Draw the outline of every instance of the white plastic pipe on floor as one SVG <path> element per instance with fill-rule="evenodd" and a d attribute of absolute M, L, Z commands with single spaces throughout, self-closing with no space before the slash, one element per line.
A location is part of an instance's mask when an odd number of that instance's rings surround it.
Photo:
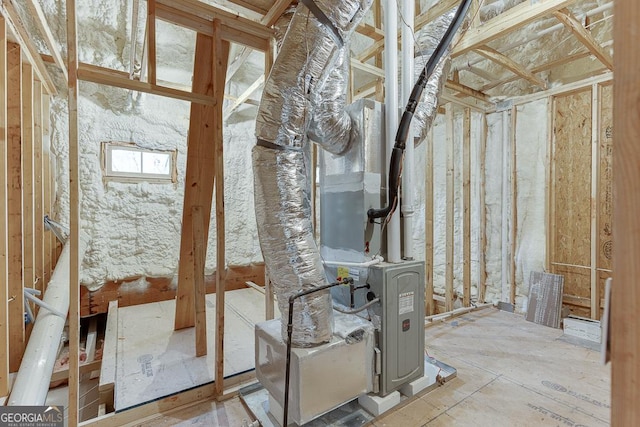
<path fill-rule="evenodd" d="M 39 311 L 18 372 L 8 402 L 8 406 L 33 406 L 44 405 L 52 375 L 57 353 L 66 320 L 42 307 Z M 62 313 L 67 313 L 69 308 L 69 288 L 70 243 L 66 242 L 47 287 L 43 300 L 47 305 Z M 83 258 L 88 246 L 89 240 L 87 234 L 81 234 L 79 245 L 79 258 Z"/>
<path fill-rule="evenodd" d="M 438 314 L 425 317 L 425 327 L 436 323 L 437 322 L 444 321 L 450 318 L 471 312 L 495 306 L 495 304 L 491 303 L 486 303 L 475 306 L 459 308 L 448 312 Z"/>
<path fill-rule="evenodd" d="M 388 183 L 389 169 L 392 151 L 398 126 L 398 54 L 397 43 L 386 43 L 384 51 L 385 93 L 385 122 L 387 181 Z M 387 260 L 392 263 L 397 263 L 401 262 L 400 240 L 401 236 L 400 221 L 400 209 L 396 209 L 387 226 Z M 388 0 L 384 2 L 385 7 L 384 14 L 384 31 L 386 40 L 397 40 L 397 23 L 398 17 L 396 0 Z M 393 202 L 388 200 L 389 205 Z"/>
<path fill-rule="evenodd" d="M 413 182 L 414 170 L 414 136 L 412 130 L 409 130 L 405 152 L 402 180 L 402 203 L 403 223 L 404 227 L 403 232 L 403 251 L 404 259 L 411 260 L 414 258 L 413 249 L 413 227 L 414 205 L 414 186 Z M 402 100 L 404 105 L 406 105 L 410 97 L 414 84 L 414 34 L 415 4 L 414 0 L 403 0 L 402 5 L 403 20 L 402 25 Z"/>

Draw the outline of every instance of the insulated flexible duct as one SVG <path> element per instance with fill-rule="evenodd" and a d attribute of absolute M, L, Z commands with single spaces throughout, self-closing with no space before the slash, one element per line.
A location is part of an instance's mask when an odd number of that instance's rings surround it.
<path fill-rule="evenodd" d="M 314 135 L 326 143 L 328 149 L 336 152 L 345 151 L 340 142 L 336 145 L 323 138 L 335 132 L 324 126 L 324 118 L 314 115 L 316 106 L 322 103 L 322 95 L 328 80 L 333 81 L 332 71 L 340 64 L 341 51 L 348 45 L 349 37 L 371 5 L 372 0 L 302 0 L 296 10 L 268 79 L 265 84 L 256 120 L 257 145 L 253 150 L 254 192 L 259 239 L 267 270 L 277 296 L 279 308 L 284 318 L 288 316 L 288 302 L 290 297 L 302 290 L 309 290 L 327 284 L 319 251 L 314 239 L 311 217 L 311 208 L 308 158 L 304 153 L 308 145 L 307 133 L 314 118 Z M 324 290 L 296 300 L 291 343 L 296 346 L 313 346 L 330 340 L 332 332 L 332 306 L 329 291 Z M 336 111 L 328 104 L 323 107 L 325 111 Z M 284 324 L 283 337 L 287 336 Z"/>
<path fill-rule="evenodd" d="M 451 63 L 451 59 L 448 48 L 446 52 L 442 57 L 428 80 L 419 103 L 414 114 L 413 128 L 415 137 L 418 144 L 425 140 L 429 130 L 437 114 L 438 103 L 438 96 L 442 91 L 446 82 L 449 72 Z M 442 38 L 454 17 L 454 11 L 450 11 L 427 25 L 415 35 L 417 39 L 415 65 L 415 78 L 417 79 Z"/>

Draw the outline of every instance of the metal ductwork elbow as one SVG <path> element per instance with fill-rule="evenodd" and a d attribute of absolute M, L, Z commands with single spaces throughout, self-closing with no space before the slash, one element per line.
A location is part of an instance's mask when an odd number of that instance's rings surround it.
<path fill-rule="evenodd" d="M 256 120 L 257 145 L 253 148 L 254 192 L 259 239 L 267 271 L 273 284 L 282 318 L 288 317 L 288 298 L 301 290 L 306 290 L 327 284 L 319 250 L 315 242 L 311 216 L 310 165 L 308 153 L 309 141 L 308 134 L 330 151 L 338 153 L 345 151 L 350 142 L 351 123 L 344 110 L 346 83 L 345 69 L 348 64 L 348 43 L 350 36 L 371 5 L 372 0 L 301 0 L 292 19 L 269 77 L 265 84 Z M 326 290 L 296 300 L 294 309 L 292 345 L 304 347 L 315 346 L 330 340 L 332 333 L 332 307 L 330 293 Z M 288 335 L 283 324 L 283 340 Z"/>

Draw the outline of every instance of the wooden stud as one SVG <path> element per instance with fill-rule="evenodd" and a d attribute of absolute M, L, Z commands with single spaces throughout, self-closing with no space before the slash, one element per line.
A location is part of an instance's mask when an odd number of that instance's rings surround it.
<path fill-rule="evenodd" d="M 515 305 L 516 301 L 516 265 L 517 233 L 518 226 L 517 215 L 517 143 L 516 136 L 517 114 L 517 108 L 513 107 L 511 111 L 510 140 L 510 174 L 511 216 L 510 239 L 510 249 L 509 254 L 510 266 L 509 270 L 510 276 L 510 302 Z"/>
<path fill-rule="evenodd" d="M 33 140 L 34 190 L 33 194 L 34 200 L 34 272 L 37 282 L 35 287 L 44 294 L 44 287 L 47 279 L 45 274 L 44 259 L 45 238 L 44 231 L 44 206 L 43 161 L 43 141 L 42 118 L 42 84 L 38 81 L 34 81 L 34 106 L 33 111 L 34 127 Z"/>
<path fill-rule="evenodd" d="M 45 214 L 51 217 L 51 193 L 52 191 L 50 159 L 50 155 L 48 151 L 43 151 L 43 218 Z M 46 290 L 46 287 L 51 277 L 52 270 L 51 266 L 52 262 L 51 256 L 52 242 L 51 236 L 53 233 L 49 231 L 44 231 L 44 275 L 43 290 Z"/>
<path fill-rule="evenodd" d="M 148 82 L 152 85 L 156 85 L 157 81 L 156 52 L 156 9 L 155 0 L 147 0 L 147 53 L 148 57 L 147 60 Z"/>
<path fill-rule="evenodd" d="M 25 287 L 32 288 L 35 282 L 34 263 L 34 165 L 33 139 L 34 129 L 33 106 L 33 69 L 30 64 L 22 63 L 22 70 L 22 188 L 23 218 L 22 222 L 23 230 L 23 279 Z"/>
<path fill-rule="evenodd" d="M 205 286 L 204 282 L 205 270 L 205 259 L 206 253 L 205 246 L 207 242 L 204 239 L 204 218 L 201 206 L 192 206 L 193 237 L 194 281 L 195 295 L 195 339 L 196 358 L 207 354 L 207 340 Z"/>
<path fill-rule="evenodd" d="M 224 393 L 224 321 L 226 264 L 225 241 L 224 180 L 224 169 L 223 118 L 223 101 L 225 86 L 225 76 L 228 63 L 230 44 L 215 35 L 220 33 L 220 21 L 214 19 L 213 24 L 214 32 L 213 55 L 213 96 L 219 101 L 214 108 L 215 126 L 214 142 L 215 150 L 215 186 L 216 208 L 216 324 L 215 361 L 216 365 L 215 384 L 216 396 L 221 397 Z"/>
<path fill-rule="evenodd" d="M 471 182 L 471 110 L 465 107 L 463 118 L 463 127 L 462 156 L 463 160 L 462 181 L 463 239 L 463 305 L 469 308 L 471 301 L 471 190 Z"/>
<path fill-rule="evenodd" d="M 183 211 L 175 318 L 175 330 L 195 326 L 194 290 L 193 283 L 194 277 L 193 228 L 192 206 L 201 206 L 203 218 L 210 218 L 212 202 L 215 171 L 215 151 L 213 141 L 215 137 L 215 114 L 214 107 L 196 104 L 192 104 L 190 117 Z M 193 92 L 205 95 L 213 99 L 213 84 L 214 78 L 212 74 L 213 52 L 213 38 L 199 33 L 196 39 L 196 48 L 193 81 Z M 204 222 L 204 241 L 208 241 L 209 231 L 209 221 Z"/>
<path fill-rule="evenodd" d="M 69 156 L 68 160 L 69 176 L 69 201 L 70 205 L 69 226 L 70 233 L 68 242 L 70 250 L 70 259 L 69 274 L 70 282 L 68 323 L 69 322 L 69 393 L 67 414 L 69 426 L 76 426 L 79 422 L 79 337 L 80 330 L 79 319 L 80 258 L 79 253 L 80 230 L 79 157 L 78 124 L 78 102 L 79 92 L 77 71 L 78 67 L 78 56 L 76 10 L 75 0 L 67 0 L 66 5 L 67 29 L 68 99 L 69 127 Z"/>
<path fill-rule="evenodd" d="M 576 38 L 601 62 L 610 70 L 613 71 L 613 60 L 609 53 L 604 50 L 592 34 L 584 27 L 582 25 L 568 9 L 564 8 L 554 12 L 553 14 Z"/>
<path fill-rule="evenodd" d="M 486 204 L 485 200 L 486 194 L 486 144 L 488 129 L 486 115 L 482 114 L 482 132 L 479 141 L 479 146 L 477 152 L 479 157 L 478 161 L 479 179 L 478 191 L 479 191 L 478 201 L 479 209 L 479 237 L 478 241 L 479 245 L 478 252 L 479 259 L 478 274 L 478 303 L 485 303 L 486 283 L 486 256 L 487 236 L 486 227 L 487 223 L 486 214 Z"/>
<path fill-rule="evenodd" d="M 453 311 L 454 295 L 454 198 L 454 117 L 452 104 L 446 104 L 447 133 L 446 138 L 446 242 L 445 255 L 446 259 L 445 282 L 445 311 Z"/>
<path fill-rule="evenodd" d="M 510 58 L 494 49 L 487 46 L 480 46 L 475 49 L 475 52 L 488 59 L 498 64 L 535 85 L 543 89 L 547 89 L 547 84 L 540 78 Z"/>
<path fill-rule="evenodd" d="M 135 65 L 137 45 L 137 38 L 139 15 L 139 0 L 132 0 L 132 5 L 131 36 L 129 56 L 129 78 L 132 79 L 134 78 Z"/>
<path fill-rule="evenodd" d="M 7 26 L 12 32 L 14 37 L 22 48 L 22 54 L 33 67 L 47 92 L 52 95 L 57 94 L 55 86 L 51 77 L 48 72 L 40 55 L 22 21 L 17 11 L 13 2 L 4 1 L 1 5 L 0 10 L 5 17 Z"/>
<path fill-rule="evenodd" d="M 638 257 L 640 253 L 640 226 L 638 214 L 640 210 L 640 169 L 638 165 L 640 161 L 640 129 L 638 125 L 640 90 L 638 71 L 640 67 L 640 55 L 634 42 L 640 20 L 640 3 L 635 0 L 616 0 L 614 22 L 614 46 L 616 58 L 616 76 L 614 82 L 614 111 L 615 147 L 613 151 L 614 188 L 613 231 L 614 250 L 613 265 L 615 276 L 612 287 L 611 334 L 611 351 L 612 377 L 611 426 L 631 426 L 640 425 L 640 354 L 640 317 L 636 314 L 640 298 L 640 289 L 637 285 L 640 272 Z"/>
<path fill-rule="evenodd" d="M 590 280 L 590 297 L 591 301 L 590 308 L 590 315 L 592 319 L 597 320 L 600 318 L 600 306 L 599 275 L 597 270 L 598 262 L 598 254 L 600 247 L 598 206 L 600 201 L 599 182 L 600 172 L 600 86 L 596 84 L 592 86 L 592 123 L 591 128 L 592 132 L 591 151 L 591 232 L 590 241 L 591 245 Z"/>
<path fill-rule="evenodd" d="M 373 11 L 373 15 L 374 25 L 376 28 L 381 29 L 382 27 L 382 17 L 383 19 L 382 11 L 381 0 L 375 0 L 372 7 Z M 382 53 L 380 50 L 374 57 L 374 65 L 379 68 L 382 68 L 383 64 Z M 417 3 L 419 4 L 419 0 Z"/>
<path fill-rule="evenodd" d="M 33 18 L 51 54 L 55 63 L 63 74 L 65 80 L 67 80 L 68 76 L 67 70 L 54 37 L 48 24 L 47 19 L 38 1 L 36 0 L 27 0 L 27 4 Z"/>
<path fill-rule="evenodd" d="M 0 131 L 0 396 L 8 396 L 9 390 L 9 317 L 8 313 L 9 309 L 8 281 L 7 248 L 7 181 L 7 103 L 6 95 L 7 91 L 7 57 L 6 26 L 4 17 L 0 14 L 0 95 Z"/>
<path fill-rule="evenodd" d="M 519 4 L 486 22 L 479 27 L 468 30 L 452 50 L 452 57 L 456 57 L 475 49 L 505 35 L 555 11 L 568 6 L 578 0 L 541 0 L 534 4 L 526 2 Z"/>
<path fill-rule="evenodd" d="M 21 92 L 22 84 L 21 64 L 22 58 L 20 45 L 13 43 L 7 43 L 7 89 L 6 93 L 7 109 L 7 187 L 7 206 L 8 224 L 7 228 L 8 248 L 8 284 L 9 314 L 10 372 L 16 372 L 20 364 L 25 344 L 23 281 L 23 267 L 22 246 L 23 242 L 22 215 L 22 100 Z"/>
<path fill-rule="evenodd" d="M 551 233 L 552 213 L 552 191 L 553 175 L 552 173 L 554 161 L 552 157 L 554 134 L 554 112 L 555 110 L 553 97 L 548 97 L 547 102 L 547 140 L 545 158 L 546 171 L 545 178 L 545 239 L 545 255 L 544 268 L 545 272 L 551 272 L 552 248 L 554 246 Z"/>
<path fill-rule="evenodd" d="M 272 27 L 275 23 L 292 3 L 292 0 L 276 0 L 273 5 L 261 20 L 261 23 L 267 27 Z"/>
<path fill-rule="evenodd" d="M 557 236 L 556 213 L 556 184 L 557 180 L 556 171 L 556 146 L 555 119 L 557 107 L 557 99 L 554 97 L 550 97 L 551 108 L 550 115 L 550 128 L 548 154 L 549 158 L 549 186 L 548 227 L 547 232 L 548 272 L 553 273 L 556 271 L 552 264 L 556 257 L 555 251 Z"/>
<path fill-rule="evenodd" d="M 433 157 L 434 151 L 433 130 L 432 127 L 429 131 L 426 143 L 425 166 L 425 270 L 426 274 L 425 305 L 425 310 L 426 316 L 435 314 L 435 306 L 433 298 L 434 288 L 433 276 L 434 262 L 434 162 Z"/>

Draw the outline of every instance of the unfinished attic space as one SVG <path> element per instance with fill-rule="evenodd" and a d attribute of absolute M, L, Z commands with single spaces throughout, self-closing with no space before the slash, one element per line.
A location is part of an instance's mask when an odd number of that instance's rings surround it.
<path fill-rule="evenodd" d="M 640 50 L 640 1 L 623 0 L 0 0 L 0 427 L 197 425 L 215 427 L 351 426 L 640 426 L 640 166 Z"/>

